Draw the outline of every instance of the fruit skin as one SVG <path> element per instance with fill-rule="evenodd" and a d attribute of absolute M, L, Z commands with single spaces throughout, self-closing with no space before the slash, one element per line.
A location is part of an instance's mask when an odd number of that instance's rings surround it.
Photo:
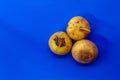
<path fill-rule="evenodd" d="M 49 38 L 49 47 L 52 52 L 58 55 L 64 55 L 68 53 L 69 53 L 69 52 L 71 49 L 72 45 L 72 41 L 69 37 L 65 32 L 60 31 L 55 33 Z"/>
<path fill-rule="evenodd" d="M 76 61 L 83 64 L 87 64 L 90 63 L 97 57 L 98 53 L 98 49 L 94 43 L 89 40 L 83 39 L 84 40 L 80 40 L 75 43 L 72 48 L 72 55 L 75 60 Z"/>
<path fill-rule="evenodd" d="M 90 32 L 90 27 L 88 21 L 87 23 L 87 19 L 86 21 L 83 17 L 79 16 L 76 16 L 72 18 L 68 23 L 68 25 L 66 31 L 68 35 L 69 35 L 71 39 L 75 40 L 79 40 L 85 38 Z"/>

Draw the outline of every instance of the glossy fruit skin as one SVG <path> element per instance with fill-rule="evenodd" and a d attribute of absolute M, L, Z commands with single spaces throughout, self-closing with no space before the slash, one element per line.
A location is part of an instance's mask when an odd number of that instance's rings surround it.
<path fill-rule="evenodd" d="M 98 49 L 96 45 L 91 41 L 90 40 L 82 39 L 84 40 L 80 40 L 75 43 L 72 48 L 72 55 L 75 61 L 80 62 L 78 63 L 86 64 L 90 63 L 94 60 L 95 60 L 98 54 Z"/>
<path fill-rule="evenodd" d="M 68 25 L 66 31 L 68 35 L 69 35 L 71 39 L 75 40 L 79 40 L 84 38 L 91 32 L 89 22 L 88 24 L 87 20 L 84 20 L 86 19 L 80 16 L 76 16 L 72 18 L 68 23 Z"/>
<path fill-rule="evenodd" d="M 49 38 L 49 42 L 48 42 L 50 50 L 54 53 L 58 55 L 65 55 L 70 52 L 72 45 L 72 41 L 68 35 L 64 32 L 62 31 L 60 31 L 55 33 Z"/>

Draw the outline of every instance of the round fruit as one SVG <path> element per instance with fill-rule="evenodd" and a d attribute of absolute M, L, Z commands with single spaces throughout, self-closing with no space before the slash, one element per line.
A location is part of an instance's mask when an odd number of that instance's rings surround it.
<path fill-rule="evenodd" d="M 67 33 L 70 37 L 71 38 L 74 40 L 79 40 L 85 38 L 90 32 L 90 27 L 88 21 L 87 23 L 87 19 L 86 21 L 83 17 L 79 16 L 75 16 L 77 17 L 73 17 L 68 23 L 68 25 L 66 31 Z"/>
<path fill-rule="evenodd" d="M 64 32 L 60 31 L 62 32 L 57 32 L 52 35 L 49 40 L 49 46 L 52 52 L 58 55 L 64 55 L 68 53 L 69 53 L 70 50 L 72 46 L 72 42 L 68 35 Z"/>
<path fill-rule="evenodd" d="M 85 64 L 91 63 L 97 56 L 98 54 L 98 49 L 94 43 L 88 40 L 84 39 L 82 40 L 80 40 L 75 43 L 72 48 L 72 55 L 75 60 L 80 63 Z"/>

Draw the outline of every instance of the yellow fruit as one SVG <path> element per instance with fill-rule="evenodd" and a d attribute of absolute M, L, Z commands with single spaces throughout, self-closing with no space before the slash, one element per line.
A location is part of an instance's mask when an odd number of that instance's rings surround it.
<path fill-rule="evenodd" d="M 68 35 L 64 32 L 60 31 L 61 32 L 57 32 L 52 35 L 49 40 L 49 46 L 52 52 L 58 55 L 64 55 L 68 53 L 69 53 L 70 50 L 72 46 L 72 42 Z"/>
<path fill-rule="evenodd" d="M 79 16 L 75 16 L 77 17 L 73 17 L 68 23 L 68 25 L 66 31 L 67 33 L 70 37 L 71 38 L 74 40 L 79 40 L 85 38 L 90 32 L 90 27 L 88 21 L 87 23 L 87 19 L 86 21 L 83 17 Z"/>
<path fill-rule="evenodd" d="M 82 40 L 80 40 L 75 43 L 72 48 L 72 55 L 75 60 L 80 63 L 85 64 L 91 63 L 97 56 L 98 54 L 98 49 L 94 43 L 88 40 L 84 39 Z"/>

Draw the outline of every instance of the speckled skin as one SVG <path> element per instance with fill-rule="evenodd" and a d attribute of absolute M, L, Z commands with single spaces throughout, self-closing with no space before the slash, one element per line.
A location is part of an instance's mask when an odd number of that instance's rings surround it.
<path fill-rule="evenodd" d="M 75 43 L 72 48 L 72 55 L 75 60 L 80 63 L 85 64 L 91 63 L 97 56 L 98 54 L 98 49 L 94 43 L 88 40 L 84 39 L 82 40 L 80 40 Z"/>
<path fill-rule="evenodd" d="M 74 40 L 79 40 L 85 38 L 90 32 L 90 27 L 88 21 L 87 23 L 87 19 L 86 21 L 83 17 L 79 16 L 76 16 L 72 18 L 68 23 L 68 25 L 66 31 L 67 33 L 70 37 L 71 38 Z"/>
<path fill-rule="evenodd" d="M 70 52 L 68 51 L 70 51 L 72 46 L 72 42 L 68 35 L 64 32 L 60 31 L 55 33 L 50 37 L 49 42 L 49 44 L 50 50 L 54 53 L 58 55 L 64 55 L 68 53 Z M 56 37 L 63 39 L 64 37 L 64 45 L 57 45 L 56 42 Z M 59 42 L 59 44 L 63 44 L 61 43 Z"/>

